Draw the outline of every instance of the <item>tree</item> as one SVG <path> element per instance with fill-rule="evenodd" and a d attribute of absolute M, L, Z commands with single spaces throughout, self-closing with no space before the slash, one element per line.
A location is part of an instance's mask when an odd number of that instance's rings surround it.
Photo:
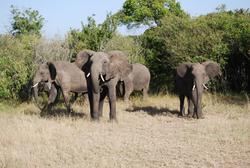
<path fill-rule="evenodd" d="M 186 15 L 181 8 L 180 3 L 175 0 L 126 0 L 123 5 L 122 9 L 116 14 L 122 24 L 124 24 L 128 26 L 128 28 L 131 28 L 135 26 L 140 26 L 141 24 L 150 26 L 155 24 L 159 25 L 160 23 L 160 19 L 164 17 L 169 12 L 174 14 L 177 16 Z"/>
<path fill-rule="evenodd" d="M 21 11 L 12 5 L 11 6 L 12 21 L 11 23 L 12 27 L 11 34 L 16 35 L 34 34 L 40 36 L 41 36 L 41 30 L 43 26 L 44 19 L 39 13 L 37 10 L 32 10 L 31 8 L 24 10 L 26 11 Z"/>
<path fill-rule="evenodd" d="M 78 30 L 74 29 L 70 30 L 68 37 L 69 46 L 70 48 L 72 57 L 74 58 L 79 51 L 84 49 L 88 49 L 96 51 L 100 51 L 104 49 L 105 44 L 112 38 L 117 28 L 117 22 L 115 18 L 111 14 L 107 14 L 105 21 L 101 24 L 96 24 L 96 20 L 92 17 L 88 17 L 88 22 L 85 26 L 82 22 L 82 30 Z"/>

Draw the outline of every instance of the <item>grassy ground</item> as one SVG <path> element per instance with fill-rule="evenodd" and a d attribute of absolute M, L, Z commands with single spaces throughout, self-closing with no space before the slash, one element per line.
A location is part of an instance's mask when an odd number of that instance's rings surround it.
<path fill-rule="evenodd" d="M 125 167 L 226 167 L 250 167 L 250 112 L 249 105 L 246 101 L 234 100 L 222 96 L 206 95 L 203 100 L 203 110 L 206 118 L 201 120 L 180 118 L 176 117 L 179 104 L 177 97 L 169 95 L 166 96 L 156 96 L 150 97 L 145 103 L 137 98 L 133 98 L 133 109 L 126 111 L 126 104 L 121 101 L 117 102 L 118 123 L 109 122 L 108 117 L 108 103 L 105 104 L 105 109 L 103 118 L 98 122 L 90 122 L 88 105 L 81 106 L 77 105 L 74 106 L 75 115 L 70 117 L 62 115 L 47 117 L 40 117 L 38 109 L 32 104 L 23 104 L 17 107 L 12 107 L 0 104 L 0 167 L 22 168 L 33 167 Z M 59 114 L 63 110 L 57 109 L 55 112 Z"/>

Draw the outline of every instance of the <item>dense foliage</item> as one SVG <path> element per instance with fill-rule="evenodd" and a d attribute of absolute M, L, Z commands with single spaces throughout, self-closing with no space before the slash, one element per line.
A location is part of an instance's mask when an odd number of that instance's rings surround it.
<path fill-rule="evenodd" d="M 226 91 L 230 90 L 235 91 L 246 91 L 250 92 L 249 72 L 250 62 L 249 56 L 250 46 L 249 36 L 250 34 L 250 18 L 249 11 L 240 10 L 238 11 L 221 11 L 196 18 L 184 17 L 180 17 L 173 15 L 167 15 L 161 20 L 162 24 L 159 26 L 147 30 L 142 36 L 142 45 L 144 49 L 144 54 L 146 57 L 146 61 L 151 71 L 153 79 L 152 87 L 151 88 L 158 91 L 161 90 L 173 91 L 173 79 L 175 71 L 175 67 L 181 62 L 185 61 L 192 62 L 201 62 L 209 59 L 220 63 L 223 71 L 223 76 L 220 81 L 210 86 L 221 91 Z"/>
<path fill-rule="evenodd" d="M 105 21 L 101 24 L 97 24 L 93 17 L 88 17 L 88 24 L 82 24 L 82 30 L 70 29 L 67 38 L 61 38 L 57 37 L 49 39 L 42 37 L 40 32 L 43 24 L 43 17 L 38 12 L 31 9 L 21 12 L 12 6 L 12 31 L 8 34 L 0 35 L 0 99 L 20 101 L 27 100 L 29 97 L 31 86 L 31 80 L 38 64 L 48 60 L 65 60 L 70 61 L 81 49 L 88 49 L 99 51 L 121 50 L 128 54 L 131 63 L 139 62 L 147 65 L 150 70 L 152 78 L 150 87 L 152 92 L 174 91 L 174 81 L 175 69 L 178 64 L 185 61 L 192 62 L 201 62 L 209 59 L 220 63 L 223 73 L 222 77 L 209 84 L 210 88 L 217 91 L 224 92 L 230 91 L 235 92 L 250 92 L 250 14 L 249 10 L 240 9 L 233 11 L 226 11 L 224 6 L 219 7 L 216 12 L 194 18 L 191 17 L 182 11 L 179 3 L 174 0 L 152 1 L 156 8 L 152 8 L 147 0 L 126 0 L 121 11 L 114 15 L 108 14 Z M 124 36 L 117 33 L 116 31 L 118 23 L 117 16 L 123 19 L 123 24 L 132 25 L 156 22 L 140 36 Z M 147 18 L 140 18 L 137 12 L 139 10 L 143 13 L 149 11 Z M 133 15 L 128 16 L 119 14 L 130 9 Z M 159 10 L 159 16 L 152 16 L 152 9 Z M 137 8 L 130 8 L 130 3 L 136 3 Z M 160 12 L 166 10 L 167 12 Z"/>
<path fill-rule="evenodd" d="M 17 100 L 22 99 L 26 99 L 27 97 L 26 93 L 28 92 L 27 87 L 32 74 L 33 66 L 33 59 L 34 51 L 33 49 L 36 42 L 37 38 L 33 36 L 23 36 L 20 38 L 16 38 L 12 36 L 7 35 L 0 36 L 0 93 L 0 99 L 13 99 Z"/>

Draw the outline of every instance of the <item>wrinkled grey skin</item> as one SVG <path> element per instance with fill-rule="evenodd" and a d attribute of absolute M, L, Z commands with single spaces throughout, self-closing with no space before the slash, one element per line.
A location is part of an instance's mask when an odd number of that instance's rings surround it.
<path fill-rule="evenodd" d="M 202 102 L 202 96 L 203 92 L 206 88 L 205 84 L 212 78 L 216 76 L 221 74 L 220 65 L 215 62 L 211 61 L 207 61 L 200 64 L 201 63 L 184 63 L 180 64 L 177 68 L 177 73 L 175 81 L 177 91 L 178 91 L 180 102 L 180 116 L 185 116 L 184 101 L 185 97 L 187 97 L 188 101 L 188 117 L 193 117 L 198 119 L 200 118 L 204 118 L 203 116 L 201 104 Z"/>
<path fill-rule="evenodd" d="M 124 101 L 128 102 L 130 94 L 135 90 L 138 91 L 143 91 L 143 99 L 146 99 L 148 96 L 148 91 L 150 80 L 150 74 L 149 69 L 145 66 L 141 64 L 138 63 L 132 64 L 133 68 L 132 72 L 125 78 L 123 82 L 124 82 L 125 93 L 124 96 Z"/>
<path fill-rule="evenodd" d="M 108 53 L 100 52 L 95 52 L 86 50 L 79 52 L 76 58 L 75 64 L 84 71 L 86 76 L 88 89 L 88 95 L 90 104 L 90 108 L 91 118 L 98 121 L 100 115 L 101 117 L 102 115 L 104 99 L 107 95 L 109 99 L 110 113 L 109 117 L 112 120 L 116 120 L 116 85 L 119 80 L 123 80 L 132 70 L 132 65 L 129 63 L 125 54 L 119 51 L 113 51 Z"/>
<path fill-rule="evenodd" d="M 57 87 L 60 87 L 61 90 L 63 95 L 65 104 L 67 108 L 67 112 L 70 113 L 71 110 L 70 105 L 70 92 L 76 93 L 76 97 L 78 93 L 87 93 L 87 85 L 84 72 L 81 71 L 74 63 L 70 63 L 65 61 L 55 61 L 53 62 L 48 62 L 40 65 L 34 77 L 33 82 L 33 86 L 34 96 L 35 100 L 37 100 L 39 87 L 44 87 L 45 91 L 49 92 L 49 99 L 47 107 L 46 106 L 47 110 L 50 110 L 56 98 L 58 92 Z"/>

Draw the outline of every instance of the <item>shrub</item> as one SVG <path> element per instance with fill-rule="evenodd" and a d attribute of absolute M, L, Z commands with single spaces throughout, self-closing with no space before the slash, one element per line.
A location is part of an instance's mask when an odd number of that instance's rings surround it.
<path fill-rule="evenodd" d="M 0 99 L 10 99 L 19 100 L 24 97 L 21 90 L 28 84 L 34 70 L 34 64 L 32 63 L 34 56 L 34 52 L 33 48 L 36 44 L 37 40 L 37 36 L 23 36 L 19 38 L 14 37 L 9 35 L 0 36 L 0 69 L 1 73 L 0 80 Z"/>
<path fill-rule="evenodd" d="M 38 63 L 50 60 L 50 61 L 53 60 L 53 61 L 60 60 L 69 61 L 71 60 L 70 55 L 70 53 L 67 41 L 59 37 L 55 37 L 51 39 L 41 38 L 35 47 L 35 62 Z"/>
<path fill-rule="evenodd" d="M 107 52 L 113 50 L 120 50 L 126 53 L 129 57 L 130 62 L 133 63 L 140 63 L 145 64 L 144 56 L 142 54 L 141 42 L 139 38 L 137 36 L 131 37 L 133 36 L 123 36 L 119 34 L 116 34 L 113 38 L 109 40 L 109 42 L 105 45 L 104 50 L 105 51 Z"/>

